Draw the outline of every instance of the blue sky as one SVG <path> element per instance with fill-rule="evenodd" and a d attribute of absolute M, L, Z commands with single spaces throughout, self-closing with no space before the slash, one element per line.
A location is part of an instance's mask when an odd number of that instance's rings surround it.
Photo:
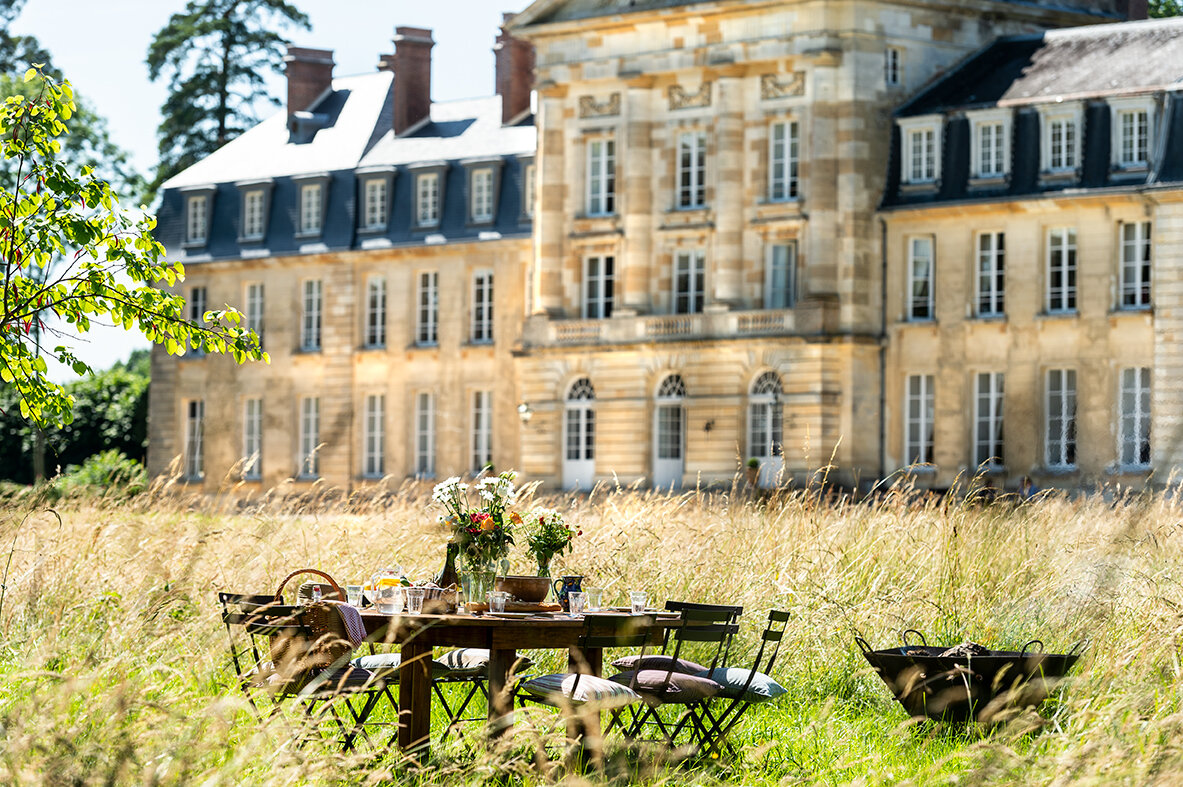
<path fill-rule="evenodd" d="M 154 166 L 159 108 L 166 96 L 165 84 L 149 82 L 144 57 L 153 34 L 186 5 L 184 0 L 29 0 L 12 28 L 15 33 L 36 35 L 74 86 L 108 121 L 112 138 L 132 154 L 135 166 L 144 173 Z M 373 71 L 379 54 L 390 52 L 394 27 L 402 25 L 432 28 L 436 44 L 433 51 L 433 100 L 450 100 L 494 93 L 492 47 L 503 12 L 521 10 L 530 4 L 524 0 L 293 0 L 312 20 L 312 31 L 287 31 L 294 44 L 335 50 L 336 76 Z M 106 368 L 138 346 L 148 346 L 144 339 L 110 328 L 79 344 L 80 354 L 97 369 Z M 282 76 L 273 79 L 272 94 L 283 96 Z M 55 372 L 55 380 L 69 380 L 73 374 L 67 370 Z"/>

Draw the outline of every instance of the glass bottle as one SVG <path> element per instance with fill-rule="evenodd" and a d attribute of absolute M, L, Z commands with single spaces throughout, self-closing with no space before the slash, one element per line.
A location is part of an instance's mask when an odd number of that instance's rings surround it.
<path fill-rule="evenodd" d="M 446 547 L 446 554 L 444 566 L 442 570 L 435 578 L 435 584 L 441 588 L 446 588 L 454 585 L 459 586 L 459 579 L 456 567 L 456 558 L 459 552 L 459 545 L 454 542 L 449 541 Z"/>

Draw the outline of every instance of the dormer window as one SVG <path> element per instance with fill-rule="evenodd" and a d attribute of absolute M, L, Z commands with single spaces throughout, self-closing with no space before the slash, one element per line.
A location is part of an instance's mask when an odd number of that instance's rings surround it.
<path fill-rule="evenodd" d="M 1056 104 L 1038 107 L 1041 126 L 1041 173 L 1048 176 L 1065 175 L 1075 175 L 1081 163 L 1082 129 L 1082 105 L 1078 102 L 1062 102 Z"/>
<path fill-rule="evenodd" d="M 372 167 L 358 172 L 359 186 L 359 201 L 358 222 L 360 231 L 369 233 L 386 231 L 388 225 L 390 210 L 390 197 L 396 170 L 392 167 Z"/>
<path fill-rule="evenodd" d="M 497 213 L 499 186 L 502 161 L 498 158 L 483 158 L 461 162 L 466 170 L 468 214 L 468 225 L 487 225 L 493 222 Z"/>
<path fill-rule="evenodd" d="M 438 226 L 440 219 L 440 178 L 437 172 L 419 174 L 416 180 L 416 220 L 418 225 L 422 227 L 429 227 Z"/>
<path fill-rule="evenodd" d="M 204 193 L 187 197 L 186 202 L 186 244 L 205 245 L 207 237 L 208 205 L 208 197 Z"/>
<path fill-rule="evenodd" d="M 1112 165 L 1116 170 L 1130 170 L 1145 169 L 1150 166 L 1154 138 L 1155 103 L 1152 97 L 1136 97 L 1121 99 L 1110 99 L 1109 103 L 1112 111 Z"/>
<path fill-rule="evenodd" d="M 940 180 L 941 148 L 941 116 L 926 116 L 924 117 L 901 119 L 899 123 L 902 141 L 902 164 L 901 181 L 908 185 L 934 185 Z"/>
<path fill-rule="evenodd" d="M 240 197 L 239 243 L 252 243 L 262 241 L 267 232 L 269 205 L 273 182 L 269 179 L 236 183 Z"/>
<path fill-rule="evenodd" d="M 305 234 L 318 234 L 321 228 L 322 187 L 320 183 L 311 183 L 300 187 L 300 233 Z"/>
<path fill-rule="evenodd" d="M 972 145 L 971 178 L 981 180 L 1002 180 L 1008 175 L 1010 167 L 1011 110 L 995 110 L 966 113 L 972 127 Z"/>
<path fill-rule="evenodd" d="M 365 184 L 364 223 L 364 228 L 376 230 L 385 227 L 387 199 L 386 184 L 384 180 L 375 178 L 367 180 Z"/>

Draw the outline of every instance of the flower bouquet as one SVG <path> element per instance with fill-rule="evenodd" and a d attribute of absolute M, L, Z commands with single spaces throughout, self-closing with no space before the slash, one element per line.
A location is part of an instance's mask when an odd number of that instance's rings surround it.
<path fill-rule="evenodd" d="M 507 514 L 507 509 L 513 502 L 517 491 L 513 483 L 516 474 L 511 471 L 483 478 L 473 485 L 477 500 L 475 505 L 471 502 L 469 487 L 457 477 L 448 478 L 434 488 L 432 498 L 446 512 L 438 518 L 450 529 L 452 542 L 458 546 L 461 565 L 461 579 L 468 601 L 483 602 L 487 593 L 493 589 L 493 579 L 498 563 L 505 560 L 514 541 L 511 527 L 517 517 Z"/>
<path fill-rule="evenodd" d="M 583 531 L 575 532 L 565 522 L 563 516 L 559 512 L 548 509 L 538 509 L 528 514 L 524 519 L 523 523 L 527 531 L 527 550 L 537 563 L 539 576 L 550 577 L 550 561 L 557 555 L 571 552 L 574 537 Z"/>

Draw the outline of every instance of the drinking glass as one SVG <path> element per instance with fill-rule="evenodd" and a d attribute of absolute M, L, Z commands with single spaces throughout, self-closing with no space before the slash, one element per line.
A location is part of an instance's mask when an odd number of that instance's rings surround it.
<path fill-rule="evenodd" d="M 356 607 L 361 607 L 362 600 L 363 586 L 361 585 L 350 584 L 346 586 L 347 603 Z"/>
<path fill-rule="evenodd" d="M 603 589 L 599 588 L 589 587 L 585 592 L 587 597 L 585 610 L 594 611 L 602 609 Z"/>
<path fill-rule="evenodd" d="M 648 599 L 646 591 L 632 591 L 629 593 L 631 605 L 631 610 L 633 614 L 639 614 L 645 611 Z"/>
<path fill-rule="evenodd" d="M 501 591 L 495 591 L 488 594 L 489 610 L 492 613 L 504 613 L 506 602 L 508 597 L 508 593 Z"/>
<path fill-rule="evenodd" d="M 379 586 L 375 591 L 376 604 L 380 613 L 385 614 L 396 614 L 401 611 L 402 605 L 402 588 L 394 585 Z"/>
<path fill-rule="evenodd" d="M 421 614 L 426 590 L 420 587 L 411 587 L 406 589 L 407 607 L 408 614 L 416 615 Z"/>
<path fill-rule="evenodd" d="M 569 611 L 571 615 L 582 615 L 586 607 L 588 596 L 588 592 L 573 591 L 568 594 L 569 606 Z"/>

